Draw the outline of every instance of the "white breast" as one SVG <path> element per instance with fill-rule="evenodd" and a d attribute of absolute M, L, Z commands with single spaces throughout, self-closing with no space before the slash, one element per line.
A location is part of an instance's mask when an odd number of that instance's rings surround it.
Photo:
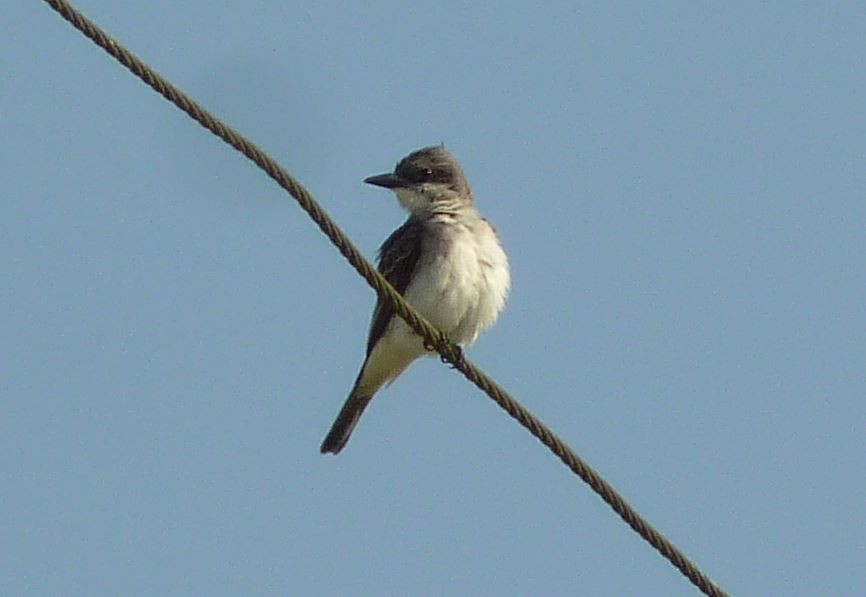
<path fill-rule="evenodd" d="M 476 213 L 472 217 L 441 216 L 431 220 L 431 233 L 425 244 L 424 253 L 415 273 L 415 277 L 405 292 L 406 299 L 414 306 L 434 325 L 449 336 L 452 341 L 465 345 L 471 344 L 479 334 L 493 324 L 503 308 L 510 289 L 510 276 L 507 258 L 492 227 Z"/>

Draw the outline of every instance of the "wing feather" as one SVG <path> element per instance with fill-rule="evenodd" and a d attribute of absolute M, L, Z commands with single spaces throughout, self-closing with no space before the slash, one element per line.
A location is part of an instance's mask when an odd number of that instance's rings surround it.
<path fill-rule="evenodd" d="M 378 269 L 400 294 L 404 295 L 419 262 L 422 251 L 422 244 L 423 222 L 411 217 L 387 238 L 380 248 L 378 254 L 379 258 Z M 368 357 L 376 344 L 385 332 L 394 314 L 393 308 L 380 298 L 377 302 L 372 318 L 367 347 Z"/>

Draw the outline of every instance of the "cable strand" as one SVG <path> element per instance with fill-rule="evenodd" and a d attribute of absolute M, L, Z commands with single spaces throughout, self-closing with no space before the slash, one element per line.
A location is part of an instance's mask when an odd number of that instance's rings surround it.
<path fill-rule="evenodd" d="M 363 256 L 305 188 L 256 145 L 212 115 L 120 44 L 64 0 L 44 0 L 55 11 L 149 86 L 214 134 L 247 157 L 293 197 L 353 267 L 381 297 L 388 301 L 398 315 L 448 362 L 487 395 L 543 444 L 577 475 L 637 533 L 676 568 L 697 588 L 707 595 L 721 597 L 727 594 L 712 581 L 674 545 L 637 513 L 622 496 L 542 422 L 472 363 L 462 356 L 462 352 L 407 303 L 403 298 Z"/>

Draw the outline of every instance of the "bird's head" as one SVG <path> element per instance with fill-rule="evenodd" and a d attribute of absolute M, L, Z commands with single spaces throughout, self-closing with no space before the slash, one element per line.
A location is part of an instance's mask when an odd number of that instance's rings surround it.
<path fill-rule="evenodd" d="M 413 215 L 422 216 L 439 212 L 454 212 L 473 205 L 473 198 L 461 167 L 454 157 L 441 146 L 432 146 L 415 151 L 399 161 L 392 173 L 376 175 L 366 178 L 364 182 L 393 190 L 396 194 L 402 206 Z"/>

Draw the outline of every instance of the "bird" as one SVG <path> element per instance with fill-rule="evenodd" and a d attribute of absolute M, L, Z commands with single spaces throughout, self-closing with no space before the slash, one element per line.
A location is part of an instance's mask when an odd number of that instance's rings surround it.
<path fill-rule="evenodd" d="M 496 230 L 476 209 L 474 199 L 460 163 L 440 144 L 416 150 L 400 160 L 392 172 L 367 177 L 365 183 L 393 191 L 399 203 L 408 213 L 408 219 L 387 238 L 378 251 L 378 269 L 389 282 L 418 312 L 461 349 L 473 343 L 480 334 L 494 324 L 505 305 L 511 286 L 509 262 Z M 379 389 L 395 380 L 415 360 L 433 351 L 396 313 L 387 301 L 379 297 L 372 316 L 364 361 L 353 387 L 320 448 L 321 453 L 338 454 L 346 445 L 362 414 Z"/>

